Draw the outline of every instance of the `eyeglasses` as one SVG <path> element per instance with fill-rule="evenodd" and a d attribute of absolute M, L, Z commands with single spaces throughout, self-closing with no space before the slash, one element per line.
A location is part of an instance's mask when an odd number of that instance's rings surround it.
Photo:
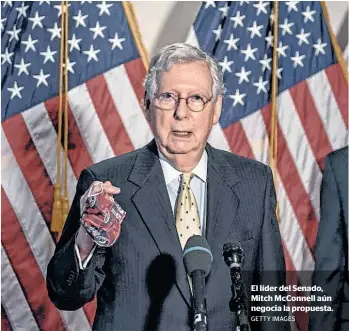
<path fill-rule="evenodd" d="M 182 98 L 177 95 L 173 93 L 168 92 L 164 92 L 155 96 L 154 104 L 161 109 L 166 110 L 172 110 L 178 107 L 181 99 L 185 100 L 188 107 L 191 111 L 196 112 L 201 112 L 205 107 L 207 103 L 211 101 L 213 97 L 209 99 L 205 100 L 206 98 L 197 94 L 192 95 L 185 98 Z"/>

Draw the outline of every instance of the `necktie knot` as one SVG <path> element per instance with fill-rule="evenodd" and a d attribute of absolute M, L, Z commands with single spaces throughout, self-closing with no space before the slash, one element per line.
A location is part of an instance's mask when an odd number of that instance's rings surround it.
<path fill-rule="evenodd" d="M 192 177 L 193 179 L 193 174 L 191 173 L 183 173 L 182 176 L 182 183 L 181 183 L 184 189 L 186 188 L 190 188 L 190 184 Z"/>

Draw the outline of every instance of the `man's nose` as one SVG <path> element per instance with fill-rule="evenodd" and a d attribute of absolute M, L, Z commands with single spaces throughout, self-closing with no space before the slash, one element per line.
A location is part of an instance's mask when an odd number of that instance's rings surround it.
<path fill-rule="evenodd" d="M 177 106 L 175 110 L 175 117 L 180 120 L 181 120 L 189 116 L 190 110 L 187 105 L 186 100 L 187 99 L 181 98 L 178 101 Z"/>

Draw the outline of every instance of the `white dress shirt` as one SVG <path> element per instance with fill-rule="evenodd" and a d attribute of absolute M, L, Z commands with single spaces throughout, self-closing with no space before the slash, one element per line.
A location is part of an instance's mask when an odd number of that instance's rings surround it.
<path fill-rule="evenodd" d="M 199 162 L 192 171 L 193 177 L 190 183 L 190 187 L 195 197 L 198 208 L 201 230 L 202 228 L 202 234 L 205 234 L 206 224 L 206 200 L 207 175 L 207 163 L 208 159 L 206 150 L 205 150 Z M 179 191 L 181 176 L 182 172 L 173 167 L 159 150 L 159 156 L 160 162 L 163 172 L 166 186 L 171 204 L 173 214 L 175 217 L 177 205 L 177 199 L 179 195 Z"/>

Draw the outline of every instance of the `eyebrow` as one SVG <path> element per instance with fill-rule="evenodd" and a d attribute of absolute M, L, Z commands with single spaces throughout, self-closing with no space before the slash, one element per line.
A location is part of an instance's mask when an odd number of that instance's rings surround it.
<path fill-rule="evenodd" d="M 188 96 L 196 95 L 200 95 L 206 97 L 207 97 L 207 94 L 204 92 L 190 92 L 189 91 Z M 180 95 L 180 93 L 173 91 L 169 90 L 165 90 L 163 91 L 158 93 L 161 94 L 166 93 L 170 93 L 178 95 Z"/>

